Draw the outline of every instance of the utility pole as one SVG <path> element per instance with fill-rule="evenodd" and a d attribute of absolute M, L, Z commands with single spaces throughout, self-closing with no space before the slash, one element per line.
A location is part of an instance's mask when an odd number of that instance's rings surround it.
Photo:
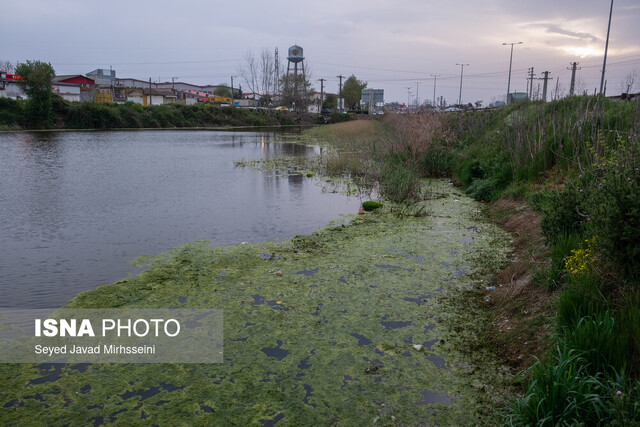
<path fill-rule="evenodd" d="M 535 74 L 534 73 L 534 67 L 531 67 L 529 70 L 529 76 L 527 79 L 528 81 L 527 86 L 529 89 L 529 98 L 531 101 L 533 94 L 533 82 Z"/>
<path fill-rule="evenodd" d="M 573 96 L 574 94 L 575 84 L 576 70 L 582 69 L 581 68 L 577 68 L 578 62 L 574 62 L 570 64 L 573 66 L 570 68 L 572 71 L 571 79 L 569 96 Z"/>
<path fill-rule="evenodd" d="M 411 87 L 406 87 L 408 94 L 407 111 L 407 113 L 409 108 L 411 95 L 410 89 L 411 91 Z"/>
<path fill-rule="evenodd" d="M 179 78 L 177 77 L 173 77 L 171 78 L 172 80 L 172 91 L 175 91 L 175 79 Z"/>
<path fill-rule="evenodd" d="M 611 0 L 609 19 L 605 49 L 603 64 L 600 88 L 600 95 L 603 95 L 603 91 L 605 79 L 605 74 L 607 54 L 608 48 L 610 31 L 611 25 L 611 21 L 613 5 L 613 0 Z"/>
<path fill-rule="evenodd" d="M 321 78 L 322 79 L 318 79 L 321 83 L 321 90 L 320 107 L 320 112 L 322 112 L 323 101 L 324 93 L 324 83 L 325 79 Z"/>
<path fill-rule="evenodd" d="M 460 107 L 462 104 L 461 100 L 462 88 L 463 71 L 465 66 L 469 66 L 471 64 L 459 64 L 457 63 L 455 64 L 461 66 L 460 88 L 459 93 L 459 98 L 458 103 Z"/>
<path fill-rule="evenodd" d="M 149 79 L 149 103 L 150 107 L 152 105 L 151 88 L 152 83 L 151 80 L 151 76 Z"/>
<path fill-rule="evenodd" d="M 512 66 L 513 48 L 514 44 L 521 44 L 524 42 L 515 42 L 513 43 L 502 43 L 502 45 L 511 45 L 510 60 L 509 72 L 508 79 L 507 99 L 507 104 L 509 103 L 509 99 L 508 96 L 510 92 L 510 83 Z"/>
<path fill-rule="evenodd" d="M 238 77 L 232 75 L 231 78 L 231 91 L 230 89 L 231 95 L 231 106 L 234 106 L 234 93 L 233 95 L 234 86 L 233 81 L 234 77 Z"/>
<path fill-rule="evenodd" d="M 556 86 L 554 94 L 554 102 L 557 99 L 559 86 L 559 77 L 557 77 L 556 84 Z"/>
<path fill-rule="evenodd" d="M 276 46 L 275 50 L 274 61 L 275 71 L 274 69 L 275 75 L 275 93 L 279 95 L 279 62 L 278 53 L 278 49 Z"/>
<path fill-rule="evenodd" d="M 342 96 L 342 80 L 344 77 L 343 75 L 339 75 L 337 76 L 339 79 L 339 97 L 338 101 L 340 113 L 344 111 L 344 100 Z"/>
<path fill-rule="evenodd" d="M 549 75 L 550 72 L 549 71 L 545 71 L 542 73 L 544 76 L 544 77 L 538 80 L 542 80 L 544 81 L 543 86 L 543 101 L 546 102 L 547 100 L 547 91 Z"/>
<path fill-rule="evenodd" d="M 434 77 L 434 82 L 433 99 L 433 107 L 436 108 L 436 85 L 437 77 L 441 76 L 439 75 L 435 75 L 433 74 L 430 76 Z"/>
<path fill-rule="evenodd" d="M 419 82 L 415 82 L 416 84 L 416 110 L 419 106 L 419 95 L 418 97 L 419 91 Z"/>

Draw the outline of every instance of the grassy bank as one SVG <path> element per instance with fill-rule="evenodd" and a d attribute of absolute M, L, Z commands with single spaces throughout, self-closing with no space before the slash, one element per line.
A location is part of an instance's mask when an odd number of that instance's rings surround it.
<path fill-rule="evenodd" d="M 363 130 L 359 136 L 346 138 L 337 131 L 335 139 L 343 141 L 343 149 L 327 162 L 330 169 L 376 180 L 384 197 L 407 203 L 418 197 L 419 178 L 442 175 L 455 177 L 471 196 L 482 202 L 493 202 L 488 208 L 495 220 L 515 235 L 511 262 L 496 278 L 496 288 L 482 297 L 493 314 L 494 331 L 485 338 L 515 370 L 532 367 L 520 376 L 522 397 L 514 401 L 505 414 L 505 422 L 517 425 L 554 425 L 559 423 L 632 424 L 640 422 L 640 189 L 640 104 L 627 102 L 619 103 L 595 97 L 574 97 L 551 103 L 522 103 L 491 111 L 460 114 L 386 117 L 379 125 L 384 131 L 371 134 Z M 315 130 L 320 136 L 330 130 Z"/>
<path fill-rule="evenodd" d="M 212 128 L 249 126 L 256 127 L 301 125 L 306 126 L 315 124 L 319 119 L 314 115 L 282 111 L 258 109 L 254 110 L 223 107 L 204 104 L 187 105 L 172 104 L 152 106 L 144 106 L 131 102 L 122 104 L 89 102 L 85 103 L 70 103 L 54 95 L 53 106 L 55 122 L 46 126 L 47 128 L 66 129 L 119 129 L 158 128 Z M 27 101 L 17 101 L 0 97 L 0 130 L 26 130 L 34 128 L 27 111 Z"/>

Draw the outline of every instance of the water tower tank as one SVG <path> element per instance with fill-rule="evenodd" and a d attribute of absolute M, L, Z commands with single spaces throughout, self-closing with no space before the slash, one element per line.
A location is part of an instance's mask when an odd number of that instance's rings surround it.
<path fill-rule="evenodd" d="M 304 60 L 303 51 L 303 50 L 300 46 L 294 45 L 295 46 L 291 46 L 288 50 L 288 58 L 287 56 L 288 61 L 295 63 L 298 63 Z"/>

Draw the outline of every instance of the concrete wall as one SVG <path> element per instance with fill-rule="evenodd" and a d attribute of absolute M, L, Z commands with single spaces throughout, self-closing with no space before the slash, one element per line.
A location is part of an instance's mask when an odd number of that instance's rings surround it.
<path fill-rule="evenodd" d="M 81 92 L 79 86 L 72 86 L 60 84 L 54 84 L 51 90 L 61 96 L 65 100 L 72 102 L 81 102 Z"/>

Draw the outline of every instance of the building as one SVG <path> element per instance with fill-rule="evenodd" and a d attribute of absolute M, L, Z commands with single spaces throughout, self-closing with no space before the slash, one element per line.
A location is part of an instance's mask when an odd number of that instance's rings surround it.
<path fill-rule="evenodd" d="M 105 86 L 110 87 L 115 85 L 116 79 L 116 74 L 115 70 L 109 69 L 110 70 L 104 69 L 97 69 L 84 74 L 89 78 L 93 79 L 96 86 Z"/>
<path fill-rule="evenodd" d="M 508 94 L 507 104 L 509 104 L 526 101 L 529 100 L 528 93 L 524 92 L 514 92 Z"/>
<path fill-rule="evenodd" d="M 23 99 L 27 97 L 17 82 L 21 77 L 14 74 L 10 74 L 2 72 L 0 72 L 0 98 Z"/>
<path fill-rule="evenodd" d="M 370 112 L 381 111 L 384 106 L 384 89 L 363 89 L 360 102 L 361 108 L 368 110 Z"/>
<path fill-rule="evenodd" d="M 94 80 L 82 75 L 60 75 L 53 78 L 52 91 L 58 94 L 65 100 L 73 102 L 87 102 L 96 100 L 95 88 L 95 84 Z"/>

